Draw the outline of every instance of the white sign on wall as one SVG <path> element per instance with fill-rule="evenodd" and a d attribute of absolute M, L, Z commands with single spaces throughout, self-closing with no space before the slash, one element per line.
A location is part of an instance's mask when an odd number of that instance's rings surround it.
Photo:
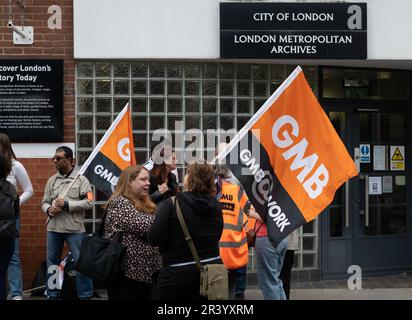
<path fill-rule="evenodd" d="M 393 191 L 393 180 L 392 176 L 383 176 L 383 185 L 382 189 L 383 193 L 392 193 Z"/>
<path fill-rule="evenodd" d="M 388 170 L 387 160 L 387 156 L 388 150 L 387 146 L 375 145 L 373 147 L 373 169 L 376 171 Z"/>
<path fill-rule="evenodd" d="M 382 193 L 382 177 L 369 177 L 369 195 L 381 195 Z"/>
<path fill-rule="evenodd" d="M 360 147 L 360 162 L 363 163 L 370 163 L 370 144 L 361 144 Z"/>

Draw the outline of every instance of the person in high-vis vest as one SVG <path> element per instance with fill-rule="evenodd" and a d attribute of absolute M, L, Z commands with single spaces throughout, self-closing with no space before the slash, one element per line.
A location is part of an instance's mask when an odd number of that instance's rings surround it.
<path fill-rule="evenodd" d="M 248 199 L 244 191 L 241 187 L 230 180 L 230 172 L 225 165 L 216 165 L 215 173 L 217 177 L 218 188 L 219 192 L 216 197 L 222 206 L 223 219 L 224 223 L 223 231 L 219 243 L 220 256 L 225 266 L 228 270 L 229 284 L 229 299 L 233 300 L 237 298 L 242 300 L 243 296 L 243 292 L 236 292 L 237 278 L 246 276 L 246 268 L 248 261 L 248 247 L 246 235 L 245 225 L 247 221 L 247 217 L 244 211 L 245 207 L 247 207 Z M 244 291 L 244 285 L 242 290 Z"/>

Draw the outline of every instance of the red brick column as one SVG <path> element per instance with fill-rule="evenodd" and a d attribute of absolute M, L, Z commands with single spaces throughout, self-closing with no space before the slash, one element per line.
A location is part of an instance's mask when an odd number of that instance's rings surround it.
<path fill-rule="evenodd" d="M 48 178 L 56 172 L 55 167 L 51 160 L 47 159 L 20 159 L 27 171 L 33 185 L 34 193 L 27 203 L 21 207 L 20 251 L 21 262 L 23 269 L 23 283 L 25 289 L 29 289 L 39 264 L 46 259 L 46 216 L 41 210 L 41 202 L 44 192 L 44 188 Z"/>
<path fill-rule="evenodd" d="M 64 142 L 75 142 L 74 66 L 73 49 L 73 0 L 54 1 L 50 0 L 26 0 L 25 25 L 34 27 L 34 44 L 25 46 L 13 45 L 12 31 L 6 27 L 9 16 L 9 0 L 0 0 L 0 53 L 1 59 L 64 59 Z M 19 159 L 27 170 L 33 184 L 34 196 L 22 207 L 21 221 L 20 248 L 23 270 L 24 289 L 31 288 L 31 283 L 38 266 L 46 257 L 46 229 L 45 225 L 46 217 L 41 211 L 40 203 L 43 195 L 45 185 L 49 177 L 55 173 L 55 168 L 51 160 L 45 159 Z M 58 5 L 62 10 L 62 29 L 48 29 L 49 14 L 47 9 L 52 5 Z M 20 25 L 22 9 L 13 0 L 14 25 Z"/>

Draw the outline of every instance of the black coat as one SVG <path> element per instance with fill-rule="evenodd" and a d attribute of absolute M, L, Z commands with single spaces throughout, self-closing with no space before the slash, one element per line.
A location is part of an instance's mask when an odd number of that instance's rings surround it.
<path fill-rule="evenodd" d="M 201 260 L 219 256 L 219 242 L 223 229 L 223 218 L 220 204 L 217 201 L 213 196 L 198 194 L 191 192 L 185 192 L 177 194 L 176 198 L 179 202 L 183 216 L 196 249 Z M 148 233 L 148 240 L 151 245 L 158 246 L 163 259 L 163 265 L 194 261 L 193 257 L 181 228 L 172 199 L 168 199 L 160 204 L 157 209 L 155 219 Z"/>

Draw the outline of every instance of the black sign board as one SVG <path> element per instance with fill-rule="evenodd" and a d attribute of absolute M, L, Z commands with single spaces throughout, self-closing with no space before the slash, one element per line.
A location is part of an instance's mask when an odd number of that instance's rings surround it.
<path fill-rule="evenodd" d="M 367 59 L 367 10 L 366 3 L 220 3 L 220 57 L 226 59 L 248 58 L 253 59 Z"/>
<path fill-rule="evenodd" d="M 0 60 L 0 132 L 6 133 L 13 142 L 57 142 L 63 140 L 63 60 Z"/>

